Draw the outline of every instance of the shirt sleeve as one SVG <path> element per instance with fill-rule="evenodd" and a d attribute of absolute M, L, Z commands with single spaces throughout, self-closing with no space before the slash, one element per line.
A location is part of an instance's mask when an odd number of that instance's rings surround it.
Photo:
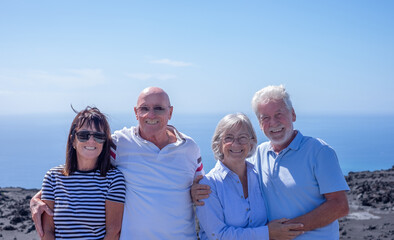
<path fill-rule="evenodd" d="M 113 172 L 113 177 L 108 191 L 107 200 L 123 203 L 125 202 L 125 196 L 126 192 L 125 181 L 123 174 L 118 169 L 114 169 Z"/>
<path fill-rule="evenodd" d="M 200 149 L 196 143 L 195 144 L 194 140 L 191 140 L 191 141 L 193 144 L 192 150 L 188 152 L 190 153 L 192 157 L 195 162 L 196 166 L 195 175 L 194 173 L 194 178 L 200 175 L 204 175 L 205 173 L 203 169 L 203 165 L 201 155 Z"/>
<path fill-rule="evenodd" d="M 330 147 L 326 145 L 322 147 L 320 151 L 318 152 L 316 160 L 315 173 L 316 178 L 319 184 L 320 192 L 322 194 L 345 190 L 348 191 L 349 189 L 343 174 L 341 170 L 337 156 L 334 150 Z"/>
<path fill-rule="evenodd" d="M 197 168 L 195 174 L 194 178 L 195 177 L 196 177 L 200 175 L 204 175 L 205 173 L 203 167 L 202 159 L 200 156 L 197 160 Z"/>
<path fill-rule="evenodd" d="M 210 186 L 212 191 L 208 199 L 203 200 L 205 202 L 204 206 L 196 206 L 196 212 L 201 228 L 205 233 L 208 239 L 213 240 L 225 239 L 226 240 L 236 240 L 240 239 L 247 240 L 269 240 L 268 230 L 268 226 L 263 226 L 251 228 L 246 228 L 229 226 L 225 222 L 224 214 L 220 199 L 217 193 L 215 186 L 205 179 L 200 180 L 202 184 L 206 184 Z"/>
<path fill-rule="evenodd" d="M 42 195 L 41 199 L 44 200 L 46 200 L 55 201 L 54 192 L 54 185 L 55 185 L 54 181 L 53 174 L 52 170 L 49 170 L 44 177 L 44 178 L 42 186 Z"/>
<path fill-rule="evenodd" d="M 112 139 L 110 149 L 110 156 L 111 164 L 115 166 L 116 166 L 116 161 L 117 147 L 116 142 L 117 144 L 118 138 L 116 134 L 112 134 L 111 137 Z"/>

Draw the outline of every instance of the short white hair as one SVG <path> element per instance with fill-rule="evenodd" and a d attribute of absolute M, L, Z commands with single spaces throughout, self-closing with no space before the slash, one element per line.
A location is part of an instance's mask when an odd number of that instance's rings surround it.
<path fill-rule="evenodd" d="M 257 137 L 251 122 L 245 114 L 241 113 L 237 113 L 235 114 L 229 114 L 222 118 L 219 122 L 216 128 L 213 136 L 211 145 L 214 155 L 215 159 L 219 160 L 219 161 L 223 160 L 224 155 L 221 151 L 222 145 L 222 138 L 225 133 L 235 127 L 242 126 L 246 126 L 249 136 L 251 140 L 251 149 L 246 157 L 251 157 L 254 153 L 256 149 L 257 145 Z"/>
<path fill-rule="evenodd" d="M 289 111 L 293 110 L 292 102 L 291 102 L 289 94 L 286 91 L 285 87 L 282 84 L 278 86 L 271 85 L 264 88 L 256 92 L 252 100 L 252 107 L 257 117 L 259 117 L 258 106 L 261 103 L 265 103 L 269 101 L 270 100 L 283 100 L 287 107 Z"/>

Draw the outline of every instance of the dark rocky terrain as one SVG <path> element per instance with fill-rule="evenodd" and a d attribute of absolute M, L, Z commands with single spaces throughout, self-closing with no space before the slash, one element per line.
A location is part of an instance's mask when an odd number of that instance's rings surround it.
<path fill-rule="evenodd" d="M 348 198 L 350 207 L 350 214 L 344 218 L 340 220 L 340 225 L 341 239 L 394 239 L 394 165 L 391 169 L 378 171 L 349 172 L 348 176 L 346 177 L 350 190 L 348 194 Z"/>
<path fill-rule="evenodd" d="M 341 240 L 348 239 L 373 240 L 394 239 L 394 165 L 392 169 L 377 171 L 350 172 L 346 178 L 351 190 L 347 193 L 350 207 L 350 214 L 340 220 L 340 232 Z M 34 189 L 10 188 L 0 188 L 0 240 L 4 239 L 11 240 L 28 240 L 39 239 L 34 227 L 29 208 L 29 202 L 31 198 L 38 190 Z"/>
<path fill-rule="evenodd" d="M 0 239 L 14 240 L 18 239 L 39 239 L 39 238 L 35 230 L 34 224 L 31 218 L 31 214 L 29 208 L 29 202 L 31 198 L 38 190 L 36 189 L 8 188 L 0 188 Z"/>

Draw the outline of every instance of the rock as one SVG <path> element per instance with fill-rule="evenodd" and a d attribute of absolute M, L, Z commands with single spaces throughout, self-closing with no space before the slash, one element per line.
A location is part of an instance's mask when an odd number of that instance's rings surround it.
<path fill-rule="evenodd" d="M 16 228 L 10 225 L 6 225 L 8 226 L 3 227 L 3 230 L 8 231 L 16 230 Z"/>

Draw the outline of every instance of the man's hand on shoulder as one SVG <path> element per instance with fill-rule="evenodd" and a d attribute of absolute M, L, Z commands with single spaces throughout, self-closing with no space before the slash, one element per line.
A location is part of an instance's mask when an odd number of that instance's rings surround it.
<path fill-rule="evenodd" d="M 204 202 L 200 200 L 205 199 L 207 199 L 208 198 L 210 193 L 211 193 L 210 187 L 207 185 L 199 184 L 199 182 L 203 177 L 201 174 L 194 179 L 193 184 L 190 191 L 193 203 L 197 206 L 203 206 Z"/>

